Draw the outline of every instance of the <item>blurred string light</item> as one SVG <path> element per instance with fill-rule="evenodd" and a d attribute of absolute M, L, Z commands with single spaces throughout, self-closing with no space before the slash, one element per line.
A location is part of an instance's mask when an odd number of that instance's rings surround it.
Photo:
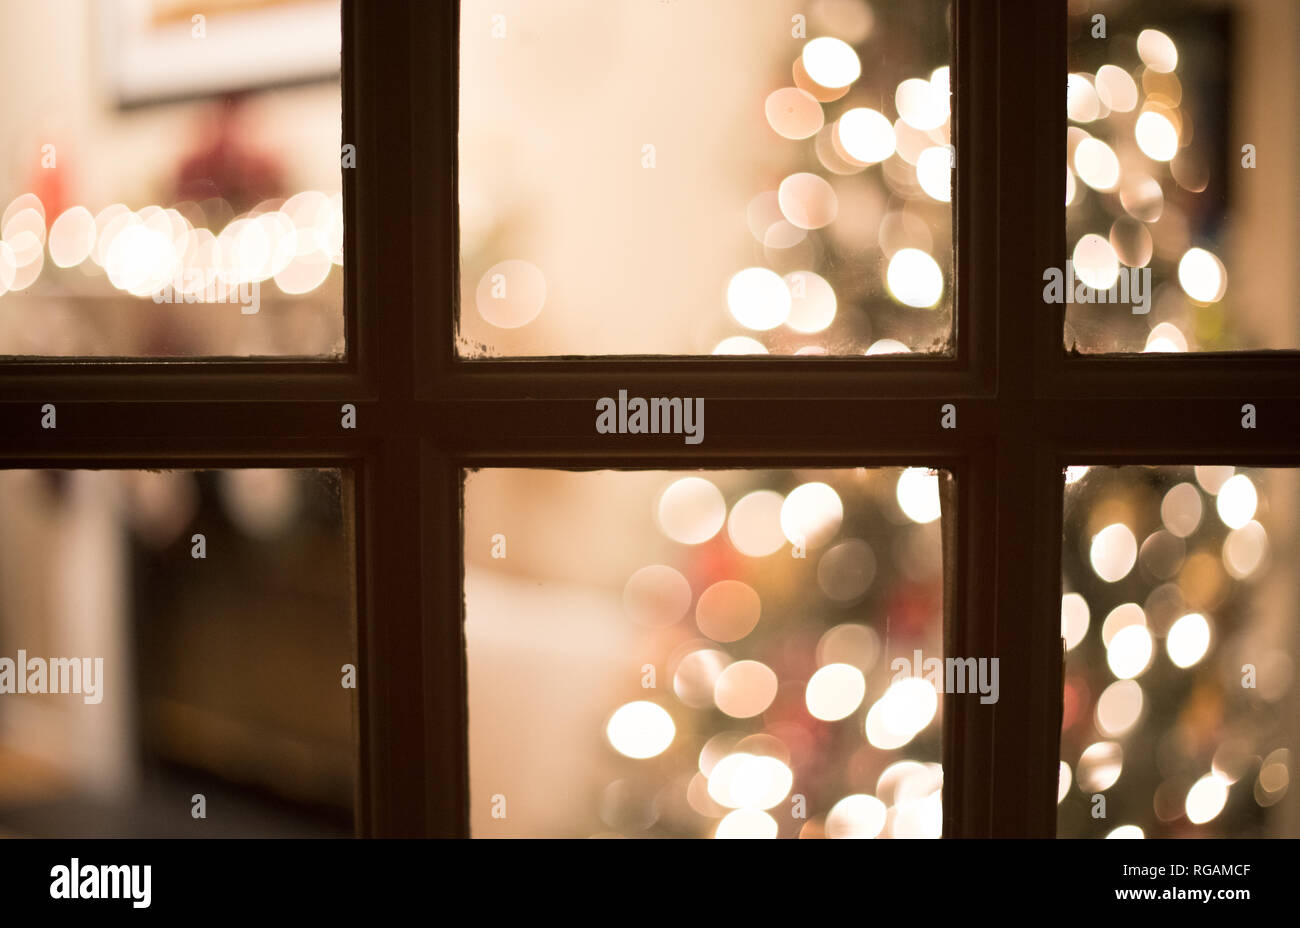
<path fill-rule="evenodd" d="M 606 733 L 611 745 L 622 755 L 635 759 L 645 759 L 662 753 L 671 744 L 676 732 L 673 720 L 666 710 L 651 701 L 635 701 L 623 705 L 612 714 L 606 726 Z"/>
<path fill-rule="evenodd" d="M 761 661 L 743 660 L 731 664 L 718 675 L 714 691 L 714 701 L 718 709 L 727 715 L 738 719 L 751 718 L 765 711 L 776 697 L 778 686 L 778 680 L 773 670 Z"/>
<path fill-rule="evenodd" d="M 1287 654 L 1260 641 L 1265 625 L 1241 622 L 1240 610 L 1253 608 L 1231 584 L 1256 578 L 1268 551 L 1268 531 L 1256 517 L 1265 507 L 1263 475 L 1223 465 L 1198 465 L 1193 468 L 1119 467 L 1123 481 L 1102 478 L 1076 484 L 1067 494 L 1089 500 L 1080 515 L 1093 536 L 1085 549 L 1094 578 L 1074 577 L 1081 590 L 1062 596 L 1062 633 L 1068 653 L 1060 799 L 1063 827 L 1100 835 L 1067 787 L 1072 778 L 1085 799 L 1113 787 L 1121 789 L 1125 809 L 1148 807 L 1149 816 L 1125 827 L 1153 836 L 1197 834 L 1234 836 L 1255 833 L 1260 821 L 1228 797 L 1238 782 L 1259 808 L 1275 805 L 1290 786 L 1289 755 L 1277 743 L 1285 734 L 1285 718 L 1266 708 L 1291 692 L 1292 666 Z M 1238 689 L 1243 660 L 1278 674 L 1276 686 Z M 1127 601 L 1109 605 L 1098 632 L 1090 629 L 1105 584 L 1120 583 Z M 1162 573 L 1156 549 L 1177 552 L 1173 571 Z M 1132 559 L 1136 538 L 1145 535 L 1139 558 Z M 1125 744 L 1136 753 L 1126 766 Z M 1185 694 L 1171 703 L 1171 691 Z"/>
<path fill-rule="evenodd" d="M 716 582 L 702 592 L 696 605 L 696 622 L 700 631 L 714 641 L 726 643 L 737 641 L 749 634 L 757 625 L 761 615 L 761 600 L 758 593 L 749 585 L 739 580 L 728 579 Z"/>
<path fill-rule="evenodd" d="M 1241 528 L 1253 519 L 1258 505 L 1258 496 L 1254 485 L 1246 474 L 1236 474 L 1225 481 L 1219 489 L 1216 501 L 1216 509 L 1223 523 L 1232 529 Z"/>
<path fill-rule="evenodd" d="M 1072 650 L 1083 640 L 1088 630 L 1090 619 L 1090 612 L 1086 600 L 1077 593 L 1067 593 L 1062 597 L 1061 620 L 1061 632 L 1067 650 Z"/>
<path fill-rule="evenodd" d="M 800 485 L 789 493 L 782 505 L 780 515 L 780 524 L 785 537 L 793 544 L 813 548 L 823 546 L 839 528 L 843 518 L 843 504 L 835 490 L 823 482 L 813 482 Z"/>
<path fill-rule="evenodd" d="M 806 702 L 809 713 L 815 718 L 825 721 L 837 721 L 851 715 L 862 703 L 866 690 L 866 680 L 861 671 L 853 666 L 841 663 L 832 663 L 819 668 L 809 680 L 806 690 Z"/>
<path fill-rule="evenodd" d="M 941 509 L 938 476 L 930 472 L 925 468 L 906 468 L 900 476 L 896 485 L 896 498 L 900 507 L 908 518 L 917 523 L 926 524 L 937 520 L 941 514 Z"/>
<path fill-rule="evenodd" d="M 1140 684 L 1131 679 L 1121 679 L 1107 686 L 1098 699 L 1095 712 L 1095 719 L 1098 730 L 1107 737 L 1116 738 L 1127 734 L 1137 723 L 1141 716 L 1144 705 L 1144 695 Z"/>
<path fill-rule="evenodd" d="M 727 511 L 722 494 L 715 485 L 705 478 L 697 477 L 687 477 L 675 481 L 661 494 L 657 512 L 660 527 L 669 538 L 682 544 L 697 545 L 709 540 L 721 530 L 726 519 Z"/>
<path fill-rule="evenodd" d="M 1107 227 L 1080 228 L 1071 253 L 1077 277 L 1092 288 L 1110 289 L 1124 268 L 1150 267 L 1157 258 L 1163 274 L 1171 271 L 1191 306 L 1209 306 L 1225 299 L 1229 279 L 1221 259 L 1202 244 L 1187 245 L 1186 216 L 1180 211 L 1167 209 L 1164 184 L 1173 184 L 1190 194 L 1202 193 L 1208 187 L 1204 163 L 1193 150 L 1190 117 L 1183 109 L 1181 84 L 1175 73 L 1180 62 L 1176 44 L 1165 31 L 1142 29 L 1135 40 L 1139 64 L 1131 71 L 1109 62 L 1092 73 L 1078 72 L 1067 74 L 1066 105 L 1068 120 L 1066 201 L 1072 216 L 1091 224 L 1100 221 Z M 1193 341 L 1194 328 L 1181 318 L 1151 318 L 1151 331 L 1136 348 L 1145 352 L 1186 352 Z M 1087 191 L 1094 191 L 1106 208 L 1085 221 Z M 1171 250 L 1180 255 L 1169 267 Z"/>
<path fill-rule="evenodd" d="M 1216 774 L 1207 774 L 1196 782 L 1189 790 L 1186 799 L 1186 813 L 1189 821 L 1195 824 L 1204 824 L 1215 818 L 1223 809 L 1226 804 L 1228 795 L 1228 784 Z"/>
<path fill-rule="evenodd" d="M 747 494 L 733 504 L 727 523 L 728 535 L 733 545 L 740 553 L 750 557 L 764 557 L 780 550 L 786 543 L 786 538 L 782 530 L 780 518 L 785 499 L 781 494 L 764 488 Z"/>
<path fill-rule="evenodd" d="M 1131 530 L 1123 523 L 1115 523 L 1105 527 L 1093 537 L 1090 549 L 1090 560 L 1094 570 L 1099 577 L 1108 582 L 1116 582 L 1128 575 L 1136 562 L 1137 548 L 1136 540 Z"/>
<path fill-rule="evenodd" d="M 783 649 L 800 642 L 812 652 L 812 668 L 792 676 L 788 659 L 771 650 L 773 639 L 757 633 L 787 620 L 767 617 L 757 584 L 717 573 L 719 567 L 750 565 L 791 545 L 820 550 L 815 562 L 816 583 L 830 604 L 854 604 L 870 589 L 878 566 L 872 544 L 863 538 L 838 536 L 846 520 L 842 491 L 821 480 L 805 480 L 784 493 L 766 487 L 741 493 L 729 503 L 715 477 L 692 475 L 671 479 L 654 500 L 653 515 L 665 539 L 695 552 L 690 577 L 667 564 L 649 564 L 633 572 L 624 586 L 623 607 L 629 621 L 646 629 L 678 628 L 665 663 L 672 697 L 689 709 L 714 713 L 732 728 L 710 730 L 692 765 L 656 794 L 655 803 L 679 804 L 705 819 L 708 833 L 717 838 L 777 838 L 785 820 L 777 810 L 795 792 L 801 756 L 805 765 L 818 735 L 809 726 L 841 725 L 844 735 L 854 732 L 865 749 L 900 753 L 939 719 L 940 699 L 935 683 L 920 677 L 897 678 L 869 700 L 869 674 L 880 665 L 885 645 L 871 626 L 850 620 L 831 624 L 814 640 L 778 632 Z M 871 793 L 859 782 L 816 797 L 826 811 L 807 820 L 799 831 L 800 837 L 939 837 L 942 832 L 942 770 L 939 764 L 901 756 L 886 765 Z M 604 725 L 605 740 L 616 753 L 634 762 L 658 758 L 686 739 L 687 727 L 656 702 L 638 699 L 618 707 Z M 663 811 L 626 779 L 611 781 L 602 798 L 601 819 L 618 831 L 645 832 L 658 822 Z M 926 523 L 938 518 L 938 475 L 916 467 L 877 484 L 881 502 L 894 495 L 912 523 Z M 693 615 L 695 629 L 682 630 Z M 725 548 L 743 561 L 720 554 Z"/>
<path fill-rule="evenodd" d="M 1193 613 L 1180 617 L 1169 629 L 1166 641 L 1166 647 L 1170 659 L 1178 668 L 1186 668 L 1195 664 L 1205 656 L 1210 644 L 1211 634 L 1210 625 L 1204 616 L 1198 613 Z"/>
<path fill-rule="evenodd" d="M 810 142 L 821 166 L 831 175 L 851 175 L 879 166 L 885 187 L 898 197 L 950 204 L 953 155 L 950 143 L 951 95 L 949 66 L 937 67 L 927 75 L 902 79 L 891 96 L 897 118 L 894 122 L 881 109 L 849 104 L 835 117 L 826 108 L 845 96 L 863 75 L 862 61 L 852 45 L 840 37 L 825 35 L 807 41 L 792 65 L 793 85 L 772 90 L 764 100 L 764 113 L 773 133 L 784 139 Z M 825 331 L 836 319 L 840 298 L 832 284 L 812 269 L 787 273 L 783 279 L 768 267 L 756 266 L 737 271 L 726 287 L 726 308 L 732 320 L 753 332 L 773 332 L 782 326 L 799 336 Z M 808 234 L 830 229 L 848 209 L 841 197 L 861 194 L 834 186 L 818 173 L 803 171 L 787 175 L 774 190 L 762 191 L 751 200 L 745 215 L 750 232 L 769 254 L 803 245 Z M 855 199 L 846 236 L 877 239 L 886 260 L 883 270 L 884 294 L 902 307 L 926 309 L 938 306 L 944 294 L 944 272 L 929 251 L 934 248 L 924 222 L 909 214 L 908 220 L 919 223 L 926 240 L 889 248 L 883 230 L 891 219 L 877 207 L 867 213 Z M 843 1 L 839 11 L 822 10 L 826 20 L 856 42 L 871 32 L 873 18 L 867 5 Z M 768 354 L 764 341 L 747 336 L 730 336 L 716 344 L 712 354 Z M 896 338 L 876 339 L 864 354 L 906 353 L 912 349 Z M 793 352 L 802 355 L 830 354 L 823 345 L 804 345 Z"/>
<path fill-rule="evenodd" d="M 242 286 L 272 281 L 286 295 L 303 295 L 320 287 L 343 258 L 343 207 L 341 194 L 330 195 L 308 190 L 285 199 L 264 201 L 248 212 L 234 217 L 215 235 L 205 225 L 204 208 L 191 202 L 168 208 L 150 204 L 135 212 L 119 202 L 94 213 L 77 204 L 50 218 L 38 196 L 28 193 L 15 198 L 0 216 L 0 294 L 32 287 L 44 267 L 47 251 L 50 263 L 60 269 L 78 268 L 89 276 L 103 276 L 114 288 L 139 298 L 156 296 L 171 288 L 170 302 L 226 302 Z"/>
<path fill-rule="evenodd" d="M 826 818 L 826 833 L 829 838 L 853 838 L 866 839 L 878 837 L 884 829 L 887 819 L 887 808 L 878 798 L 865 794 L 855 794 L 842 798 L 831 809 Z"/>

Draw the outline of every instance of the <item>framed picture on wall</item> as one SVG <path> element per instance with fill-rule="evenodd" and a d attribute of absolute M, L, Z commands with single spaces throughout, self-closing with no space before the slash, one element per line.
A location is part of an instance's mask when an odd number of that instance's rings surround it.
<path fill-rule="evenodd" d="M 131 106 L 335 78 L 339 71 L 340 43 L 338 0 L 207 0 L 200 11 L 178 0 L 105 0 L 99 7 L 103 70 L 120 105 Z M 276 38 L 289 33 L 300 39 L 286 44 Z"/>

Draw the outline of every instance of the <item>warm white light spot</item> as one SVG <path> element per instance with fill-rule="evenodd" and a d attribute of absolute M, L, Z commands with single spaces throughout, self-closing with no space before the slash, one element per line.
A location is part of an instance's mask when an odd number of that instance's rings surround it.
<path fill-rule="evenodd" d="M 1143 349 L 1144 353 L 1172 353 L 1185 352 L 1189 349 L 1186 338 L 1180 329 L 1172 323 L 1162 322 L 1154 326 L 1148 335 Z"/>
<path fill-rule="evenodd" d="M 1084 639 L 1090 623 L 1090 611 L 1085 599 L 1079 593 L 1067 593 L 1062 596 L 1061 617 L 1061 634 L 1065 641 L 1066 650 L 1071 650 L 1075 647 Z"/>
<path fill-rule="evenodd" d="M 836 125 L 839 142 L 845 153 L 862 164 L 871 164 L 883 161 L 895 152 L 896 136 L 893 126 L 885 116 L 874 109 L 859 107 L 848 110 L 842 115 Z"/>
<path fill-rule="evenodd" d="M 769 809 L 781 802 L 788 794 L 793 782 L 793 773 L 783 761 L 775 757 L 739 752 L 723 757 L 713 768 L 709 775 L 708 794 L 719 805 L 732 808 Z"/>
<path fill-rule="evenodd" d="M 1226 270 L 1217 256 L 1202 248 L 1195 247 L 1188 250 L 1179 261 L 1178 276 L 1179 282 L 1186 294 L 1195 301 L 1206 304 L 1216 302 L 1221 299 L 1226 291 Z"/>
<path fill-rule="evenodd" d="M 756 809 L 745 808 L 732 811 L 720 820 L 714 834 L 715 839 L 775 839 L 779 831 L 777 822 L 766 812 Z"/>
<path fill-rule="evenodd" d="M 896 487 L 896 499 L 904 513 L 914 522 L 925 524 L 940 518 L 941 508 L 938 476 L 921 467 L 906 468 L 899 477 Z"/>
<path fill-rule="evenodd" d="M 1168 73 L 1174 71 L 1178 62 L 1178 53 L 1175 45 L 1168 35 L 1156 29 L 1144 29 L 1139 34 L 1137 40 L 1137 51 L 1143 62 L 1152 70 L 1159 73 Z"/>
<path fill-rule="evenodd" d="M 786 539 L 780 525 L 780 514 L 784 499 L 779 493 L 769 490 L 758 490 L 745 495 L 733 505 L 727 524 L 728 534 L 733 545 L 740 553 L 750 557 L 762 557 L 772 554 L 785 545 Z"/>
<path fill-rule="evenodd" d="M 170 238 L 155 228 L 142 224 L 135 224 L 123 229 L 115 238 L 108 252 L 105 268 L 111 283 L 119 289 L 138 295 L 147 295 L 159 289 L 172 279 L 176 257 Z"/>
<path fill-rule="evenodd" d="M 819 275 L 810 271 L 799 270 L 786 275 L 784 280 L 791 295 L 791 308 L 785 324 L 792 330 L 805 334 L 815 333 L 825 330 L 835 318 L 837 307 L 836 295 L 830 284 Z"/>
<path fill-rule="evenodd" d="M 948 118 L 950 104 L 944 88 L 924 79 L 913 78 L 905 80 L 898 85 L 895 95 L 895 106 L 902 120 L 914 128 L 925 131 L 936 129 Z"/>
<path fill-rule="evenodd" d="M 784 138 L 796 140 L 809 138 L 817 133 L 823 126 L 824 116 L 821 104 L 810 94 L 796 87 L 786 87 L 770 93 L 765 102 L 765 113 L 772 129 Z"/>
<path fill-rule="evenodd" d="M 892 750 L 905 746 L 916 734 L 912 732 L 893 732 L 886 723 L 885 708 L 883 700 L 878 700 L 869 708 L 865 721 L 865 732 L 868 742 L 874 747 L 880 750 Z"/>
<path fill-rule="evenodd" d="M 1104 646 L 1109 647 L 1113 638 L 1121 629 L 1132 626 L 1146 626 L 1146 615 L 1141 606 L 1133 602 L 1119 604 L 1108 613 L 1102 624 L 1101 637 Z"/>
<path fill-rule="evenodd" d="M 943 100 L 948 100 L 951 92 L 950 86 L 951 82 L 950 67 L 945 64 L 932 71 L 929 79 L 933 91 Z"/>
<path fill-rule="evenodd" d="M 1064 761 L 1060 761 L 1059 765 L 1058 786 L 1058 804 L 1062 802 L 1066 796 L 1072 783 L 1072 773 L 1069 765 Z"/>
<path fill-rule="evenodd" d="M 942 837 L 943 814 L 941 793 L 937 789 L 928 795 L 918 798 L 901 799 L 895 807 L 889 833 L 895 838 L 938 839 Z"/>
<path fill-rule="evenodd" d="M 913 248 L 904 248 L 894 253 L 887 266 L 886 281 L 890 294 L 899 302 L 910 307 L 929 308 L 937 304 L 943 292 L 943 275 L 938 263 L 926 252 Z"/>
<path fill-rule="evenodd" d="M 926 679 L 919 677 L 905 677 L 891 684 L 877 703 L 881 710 L 885 727 L 891 734 L 909 739 L 927 727 L 933 720 L 938 708 L 938 695 L 933 685 Z"/>
<path fill-rule="evenodd" d="M 1187 818 L 1194 824 L 1203 824 L 1212 820 L 1220 813 L 1226 804 L 1228 793 L 1228 785 L 1214 774 L 1207 774 L 1195 783 L 1188 792 L 1185 803 Z"/>
<path fill-rule="evenodd" d="M 924 764 L 910 760 L 901 760 L 892 763 L 883 770 L 877 780 L 875 795 L 888 806 L 907 798 L 919 798 L 941 788 L 942 784 L 942 768 L 937 764 Z"/>
<path fill-rule="evenodd" d="M 813 717 L 826 721 L 836 721 L 844 718 L 856 711 L 865 696 L 866 682 L 862 672 L 855 667 L 841 663 L 832 663 L 821 668 L 813 674 L 807 685 L 805 698 L 808 710 Z"/>
<path fill-rule="evenodd" d="M 715 346 L 711 354 L 716 355 L 760 355 L 769 353 L 766 347 L 755 339 L 747 336 L 732 336 L 724 339 Z"/>
<path fill-rule="evenodd" d="M 833 89 L 848 86 L 861 75 L 861 66 L 857 54 L 850 45 L 840 39 L 829 37 L 819 37 L 811 40 L 803 47 L 802 56 L 804 68 L 811 79 L 823 87 Z"/>
<path fill-rule="evenodd" d="M 948 148 L 940 146 L 933 146 L 921 151 L 916 164 L 917 179 L 924 192 L 933 199 L 942 202 L 951 202 L 952 155 Z"/>
<path fill-rule="evenodd" d="M 1100 578 L 1108 582 L 1115 582 L 1128 575 L 1136 560 L 1137 550 L 1136 540 L 1130 529 L 1122 523 L 1115 523 L 1105 527 L 1093 537 L 1090 549 L 1090 561 L 1093 568 Z"/>
<path fill-rule="evenodd" d="M 1109 737 L 1119 737 L 1128 732 L 1140 718 L 1144 702 L 1143 693 L 1140 684 L 1131 679 L 1123 679 L 1110 684 L 1102 693 L 1098 699 L 1095 712 L 1096 723 L 1099 730 Z"/>
<path fill-rule="evenodd" d="M 725 714 L 735 718 L 748 718 L 758 715 L 767 709 L 776 695 L 778 683 L 775 673 L 763 663 L 751 659 L 732 663 L 719 675 L 715 686 L 714 699 L 719 709 Z"/>
<path fill-rule="evenodd" d="M 893 354 L 910 353 L 910 347 L 895 339 L 886 338 L 875 341 L 867 348 L 864 354 L 868 356 Z"/>
<path fill-rule="evenodd" d="M 1178 131 L 1166 116 L 1153 110 L 1149 110 L 1139 115 L 1134 128 L 1135 139 L 1141 151 L 1154 161 L 1168 162 L 1177 154 L 1179 145 Z"/>
<path fill-rule="evenodd" d="M 43 261 L 43 249 L 46 239 L 46 229 L 43 209 L 39 211 L 31 207 L 25 207 L 12 212 L 6 211 L 6 218 L 0 228 L 0 237 L 12 248 L 18 267 L 27 266 L 38 260 Z"/>
<path fill-rule="evenodd" d="M 834 190 L 826 180 L 817 174 L 801 172 L 786 177 L 778 186 L 778 203 L 784 217 L 796 228 L 806 230 L 822 228 L 834 220 L 838 212 L 838 200 Z"/>
<path fill-rule="evenodd" d="M 1235 467 L 1219 465 L 1196 465 L 1193 470 L 1197 481 L 1206 492 L 1211 495 L 1217 495 L 1222 487 L 1235 472 Z"/>
<path fill-rule="evenodd" d="M 1107 238 L 1094 233 L 1089 233 L 1080 238 L 1074 249 L 1072 259 L 1075 275 L 1087 285 L 1096 289 L 1107 290 L 1117 281 L 1120 271 L 1117 255 Z"/>
<path fill-rule="evenodd" d="M 1111 640 L 1107 650 L 1107 662 L 1112 672 L 1120 679 L 1130 679 L 1142 673 L 1150 663 L 1153 651 L 1153 641 L 1150 633 L 1144 626 L 1132 625 L 1120 629 Z"/>
<path fill-rule="evenodd" d="M 1097 119 L 1101 112 L 1098 91 L 1086 76 L 1072 73 L 1067 76 L 1067 115 L 1071 121 L 1082 123 L 1092 122 Z"/>
<path fill-rule="evenodd" d="M 1266 531 L 1259 522 L 1252 520 L 1241 527 L 1230 532 L 1223 545 L 1223 560 L 1228 571 L 1235 579 L 1245 579 L 1256 571 L 1268 550 L 1268 537 Z"/>
<path fill-rule="evenodd" d="M 730 662 L 730 657 L 724 651 L 708 648 L 698 648 L 683 656 L 673 673 L 673 692 L 685 704 L 693 708 L 712 708 L 714 689 L 717 677 Z"/>
<path fill-rule="evenodd" d="M 785 537 L 793 544 L 807 548 L 819 547 L 827 542 L 839 529 L 843 516 L 843 505 L 836 491 L 824 482 L 810 482 L 795 488 L 786 498 L 781 508 L 780 523 Z"/>
<path fill-rule="evenodd" d="M 323 252 L 315 251 L 294 257 L 287 266 L 274 275 L 274 281 L 281 291 L 290 295 L 308 293 L 320 286 L 329 275 L 334 262 Z M 505 320 L 513 313 L 515 319 L 523 319 L 528 312 L 532 312 L 532 316 L 517 324 L 524 325 L 540 311 L 541 303 L 536 301 L 538 291 L 534 289 L 538 279 L 534 278 L 527 286 L 532 290 L 531 296 L 521 296 L 520 302 L 508 307 L 503 304 L 497 307 L 503 314 L 498 319 Z M 536 307 L 536 311 L 529 309 L 528 304 L 531 299 Z M 493 322 L 500 327 L 511 328 L 516 326 Z M 544 282 L 542 280 L 541 301 L 544 301 Z M 515 274 L 515 280 L 521 279 L 525 275 Z M 517 286 L 514 291 L 518 296 L 519 290 Z"/>
<path fill-rule="evenodd" d="M 839 800 L 831 809 L 827 815 L 825 827 L 827 837 L 835 839 L 868 839 L 875 838 L 883 831 L 887 817 L 887 808 L 878 798 L 865 794 L 854 794 Z"/>
<path fill-rule="evenodd" d="M 61 214 L 54 222 L 49 232 L 48 247 L 51 259 L 55 265 L 66 268 L 78 265 L 88 258 L 94 246 L 96 235 L 96 229 L 93 215 L 84 206 L 74 206 Z"/>
<path fill-rule="evenodd" d="M 30 211 L 36 214 L 42 228 L 42 242 L 43 238 L 44 221 L 46 214 L 44 205 L 38 196 L 33 193 L 26 193 L 18 196 L 8 205 L 0 216 L 0 230 L 9 226 L 11 220 L 21 212 Z"/>
<path fill-rule="evenodd" d="M 1089 137 L 1079 142 L 1075 149 L 1074 158 L 1074 170 L 1088 186 L 1100 191 L 1113 191 L 1119 183 L 1120 171 L 1118 158 L 1111 147 L 1099 139 Z"/>
<path fill-rule="evenodd" d="M 1136 84 L 1130 75 L 1125 70 L 1114 65 L 1107 64 L 1102 66 L 1096 73 L 1095 85 L 1100 101 L 1111 110 L 1117 112 L 1129 112 L 1136 107 L 1139 95 Z"/>
<path fill-rule="evenodd" d="M 1122 771 L 1123 759 L 1123 750 L 1118 743 L 1111 741 L 1095 742 L 1083 751 L 1076 767 L 1076 780 L 1081 790 L 1086 793 L 1101 792 L 1110 788 L 1118 779 Z"/>
<path fill-rule="evenodd" d="M 1145 835 L 1142 829 L 1136 825 L 1121 825 L 1114 829 L 1106 835 L 1106 839 L 1144 839 Z"/>
<path fill-rule="evenodd" d="M 1180 617 L 1169 629 L 1166 642 L 1166 647 L 1170 660 L 1180 668 L 1190 667 L 1200 661 L 1208 651 L 1211 635 L 1209 623 L 1201 614 L 1193 613 Z"/>
<path fill-rule="evenodd" d="M 730 313 L 739 323 L 747 328 L 762 331 L 772 329 L 786 321 L 791 309 L 792 301 L 789 289 L 781 276 L 766 268 L 752 267 L 737 272 L 731 279 L 727 287 L 726 300 Z"/>
<path fill-rule="evenodd" d="M 631 758 L 644 759 L 658 755 L 669 747 L 675 735 L 675 726 L 671 717 L 663 708 L 650 701 L 635 701 L 626 704 L 614 712 L 605 729 L 610 743 L 619 753 Z"/>
<path fill-rule="evenodd" d="M 679 479 L 673 483 L 663 492 L 658 505 L 658 518 L 660 527 L 669 538 L 680 543 L 691 545 L 703 543 L 713 537 L 722 527 L 726 518 L 726 506 L 723 496 L 714 484 L 704 478 L 691 476 Z"/>
<path fill-rule="evenodd" d="M 1249 477 L 1244 474 L 1238 474 L 1231 477 L 1220 487 L 1216 502 L 1217 511 L 1224 524 L 1233 529 L 1241 528 L 1253 519 L 1258 505 L 1257 492 Z"/>

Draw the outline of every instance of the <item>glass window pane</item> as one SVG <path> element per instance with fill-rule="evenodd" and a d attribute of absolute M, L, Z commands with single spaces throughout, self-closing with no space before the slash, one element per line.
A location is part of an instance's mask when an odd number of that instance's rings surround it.
<path fill-rule="evenodd" d="M 942 662 L 941 476 L 921 468 L 582 473 L 500 468 L 470 472 L 465 483 L 465 586 L 469 681 L 471 825 L 474 836 L 938 837 L 941 829 L 941 701 L 930 661 Z"/>
<path fill-rule="evenodd" d="M 463 0 L 461 20 L 459 171 L 461 298 L 458 345 L 464 356 L 803 354 L 950 353 L 953 328 L 949 4 L 947 0 L 821 0 L 799 8 L 777 0 L 565 0 L 544 4 L 513 0 Z"/>
<path fill-rule="evenodd" d="M 1300 64 L 1293 53 L 1300 30 L 1300 6 L 1289 0 L 1082 2 L 1071 2 L 1068 88 L 1067 259 L 1061 286 L 1044 298 L 1067 300 L 1065 347 L 1085 353 L 1213 351 L 1300 348 L 1300 277 L 1294 257 L 1300 244 L 1300 220 L 1294 205 L 1300 201 L 1300 142 L 1291 116 L 1300 104 Z"/>
<path fill-rule="evenodd" d="M 356 758 L 355 689 L 345 686 L 344 665 L 355 663 L 349 482 L 338 470 L 210 470 L 206 471 L 0 471 L 0 691 L 0 834 L 46 837 L 168 837 L 345 836 L 353 833 Z"/>
<path fill-rule="evenodd" d="M 1297 523 L 1300 471 L 1222 466 L 1070 468 L 1065 493 L 1062 633 L 1067 651 L 1058 831 L 1062 837 L 1297 837 L 1296 805 L 1289 781 L 1298 724 L 1295 708 Z"/>
<path fill-rule="evenodd" d="M 3 4 L 0 16 L 0 241 L 0 356 L 46 357 L 69 356 L 166 358 L 286 356 L 340 358 L 343 352 L 340 22 L 339 0 L 212 4 L 197 11 L 163 0 L 106 0 L 100 3 Z"/>

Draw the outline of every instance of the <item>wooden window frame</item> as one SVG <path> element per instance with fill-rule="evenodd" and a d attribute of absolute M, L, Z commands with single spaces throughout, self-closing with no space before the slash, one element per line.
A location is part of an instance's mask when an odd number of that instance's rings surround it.
<path fill-rule="evenodd" d="M 1041 302 L 1042 269 L 1062 265 L 1066 252 L 1064 212 L 1066 2 L 954 0 L 952 22 L 955 111 L 955 353 L 952 357 L 462 360 L 455 354 L 454 315 L 459 301 L 457 175 L 459 3 L 343 0 L 343 139 L 357 146 L 357 167 L 344 172 L 347 355 L 341 362 L 50 360 L 0 363 L 0 467 L 133 467 L 336 466 L 354 477 L 360 740 L 356 823 L 364 836 L 468 836 L 469 794 L 461 524 L 462 468 L 480 466 L 679 468 L 932 464 L 955 474 L 957 503 L 946 552 L 945 653 L 1000 658 L 1001 699 L 991 706 L 953 695 L 944 696 L 944 836 L 1050 836 L 1055 833 L 1063 654 L 1059 632 L 1063 468 L 1066 464 L 1215 462 L 1267 466 L 1300 464 L 1300 354 L 1286 352 L 1078 358 L 1063 350 L 1064 308 Z M 594 399 L 618 390 L 706 397 L 710 433 L 701 447 L 647 436 L 604 437 L 594 432 Z M 58 429 L 39 428 L 43 403 L 58 405 Z M 1256 404 L 1258 428 L 1239 428 L 1241 403 Z M 958 409 L 958 429 L 939 429 L 941 404 Z M 357 406 L 356 430 L 339 425 L 343 402 Z"/>

